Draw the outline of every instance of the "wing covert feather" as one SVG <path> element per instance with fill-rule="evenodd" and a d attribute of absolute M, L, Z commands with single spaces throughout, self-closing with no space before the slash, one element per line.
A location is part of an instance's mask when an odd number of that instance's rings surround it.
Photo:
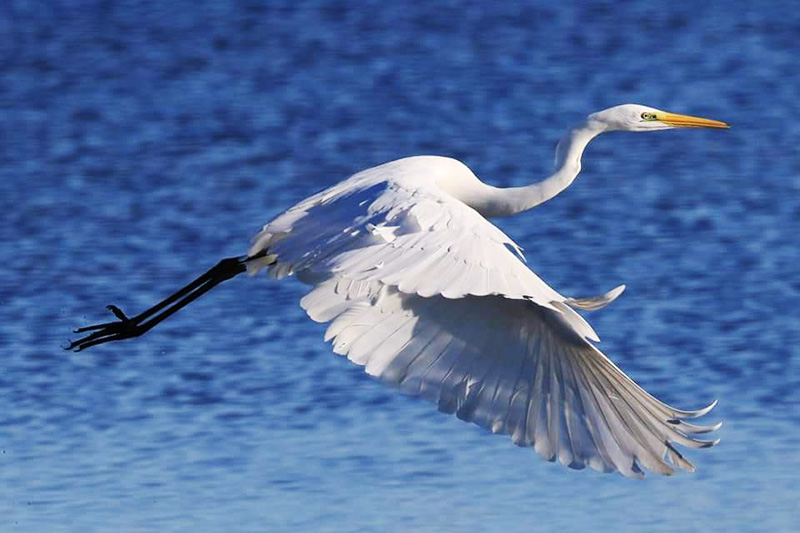
<path fill-rule="evenodd" d="M 268 257 L 248 263 L 251 274 L 265 267 L 272 276 L 278 278 L 295 273 L 301 280 L 313 283 L 333 277 L 367 281 L 379 281 L 385 285 L 398 287 L 401 292 L 428 296 L 441 295 L 447 298 L 460 298 L 467 295 L 499 295 L 513 299 L 528 299 L 548 308 L 553 301 L 562 302 L 566 299 L 546 284 L 524 264 L 519 246 L 476 211 L 438 188 L 433 178 L 424 174 L 424 167 L 409 168 L 409 160 L 400 160 L 369 169 L 305 200 L 269 222 L 254 239 L 249 255 L 268 253 Z"/>

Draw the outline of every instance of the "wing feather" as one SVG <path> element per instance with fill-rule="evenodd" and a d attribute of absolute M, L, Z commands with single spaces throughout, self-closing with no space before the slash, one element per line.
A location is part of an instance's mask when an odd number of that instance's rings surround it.
<path fill-rule="evenodd" d="M 513 442 L 521 446 L 526 446 L 530 444 L 527 438 L 527 419 L 530 406 L 530 391 L 532 387 L 535 375 L 535 369 L 539 360 L 541 335 L 537 335 L 534 327 L 526 327 L 527 337 L 524 350 L 517 350 L 522 363 L 521 371 L 517 373 L 506 419 L 505 429 L 511 436 Z M 503 403 L 498 406 L 500 413 L 503 409 Z"/>
<path fill-rule="evenodd" d="M 425 297 L 405 293 L 376 281 L 351 281 L 331 279 L 321 283 L 301 301 L 312 319 L 332 321 L 325 336 L 333 341 L 335 351 L 366 367 L 366 372 L 406 391 L 436 403 L 439 409 L 496 432 L 506 432 L 518 445 L 531 446 L 544 458 L 575 468 L 590 467 L 600 472 L 618 471 L 628 477 L 643 477 L 643 467 L 660 474 L 672 474 L 676 467 L 690 471 L 695 468 L 672 444 L 702 449 L 718 442 L 697 440 L 693 435 L 718 429 L 719 425 L 692 426 L 681 419 L 705 414 L 706 410 L 684 411 L 672 408 L 646 393 L 598 350 L 565 323 L 559 312 L 526 301 L 498 297 L 467 297 L 456 301 L 442 296 Z"/>
<path fill-rule="evenodd" d="M 531 271 L 521 259 L 519 246 L 476 211 L 439 188 L 424 166 L 410 158 L 393 162 L 359 173 L 331 188 L 307 199 L 270 221 L 254 239 L 249 255 L 256 256 L 269 250 L 269 259 L 254 259 L 247 264 L 252 274 L 265 267 L 273 278 L 293 274 L 312 283 L 333 277 L 380 282 L 406 293 L 457 298 L 467 295 L 500 295 L 512 299 L 528 299 L 550 309 L 552 301 L 561 302 L 566 300 Z M 387 237 L 386 226 L 391 226 L 391 238 Z M 477 267 L 476 274 L 464 276 Z"/>

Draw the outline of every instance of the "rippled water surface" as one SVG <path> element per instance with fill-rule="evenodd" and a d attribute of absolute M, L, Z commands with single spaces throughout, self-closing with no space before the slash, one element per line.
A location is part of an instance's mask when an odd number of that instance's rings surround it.
<path fill-rule="evenodd" d="M 449 531 L 685 530 L 748 531 L 798 530 L 800 395 L 798 232 L 800 228 L 799 13 L 793 2 L 585 3 L 579 6 L 516 2 L 472 3 L 302 2 L 46 2 L 11 0 L 0 6 L 0 270 L 0 531 Z M 525 248 L 530 266 L 563 294 L 596 294 L 624 282 L 629 289 L 618 302 L 591 317 L 606 352 L 646 388 L 669 403 L 692 409 L 719 398 L 712 420 L 725 420 L 718 448 L 688 452 L 699 472 L 635 483 L 616 475 L 569 470 L 373 382 L 322 342 L 323 327 L 309 321 L 296 303 L 306 289 L 297 283 L 236 278 L 142 338 L 73 354 L 63 350 L 72 327 L 107 319 L 103 306 L 113 302 L 132 312 L 147 307 L 224 257 L 242 253 L 259 226 L 292 203 L 363 168 L 409 154 L 434 153 L 462 158 L 483 179 L 500 186 L 519 185 L 546 175 L 560 131 L 592 111 L 627 101 L 729 121 L 732 130 L 603 135 L 587 149 L 582 176 L 560 198 L 500 225 Z"/>

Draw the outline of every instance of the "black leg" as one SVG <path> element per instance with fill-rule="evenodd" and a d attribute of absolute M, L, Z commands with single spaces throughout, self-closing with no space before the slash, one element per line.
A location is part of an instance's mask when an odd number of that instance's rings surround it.
<path fill-rule="evenodd" d="M 118 320 L 84 327 L 76 329 L 74 333 L 93 332 L 88 335 L 70 343 L 66 349 L 78 351 L 103 343 L 137 337 L 145 333 L 164 320 L 221 283 L 246 271 L 246 262 L 256 257 L 236 257 L 224 259 L 205 273 L 178 291 L 152 307 L 137 315 L 129 318 L 124 312 L 114 305 L 106 306 Z"/>

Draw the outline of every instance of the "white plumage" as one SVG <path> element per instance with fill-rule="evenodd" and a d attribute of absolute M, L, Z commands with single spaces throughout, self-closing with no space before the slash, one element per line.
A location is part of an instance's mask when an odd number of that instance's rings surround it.
<path fill-rule="evenodd" d="M 464 164 L 446 157 L 420 156 L 398 160 L 362 172 L 303 201 L 269 222 L 255 238 L 247 257 L 225 259 L 181 290 L 140 314 L 129 318 L 116 306 L 109 306 L 119 321 L 79 328 L 76 332 L 93 332 L 68 347 L 80 350 L 103 343 L 139 336 L 222 282 L 247 270 L 253 273 L 265 268 L 274 279 L 293 275 L 315 288 L 300 301 L 312 320 L 330 323 L 324 338 L 333 342 L 333 349 L 387 383 L 436 403 L 440 409 L 493 431 L 510 435 L 515 444 L 533 447 L 543 458 L 576 468 L 590 467 L 603 472 L 618 471 L 627 477 L 643 477 L 642 466 L 662 475 L 695 468 L 672 445 L 705 448 L 718 442 L 697 439 L 695 435 L 714 431 L 722 425 L 694 426 L 684 420 L 705 415 L 715 404 L 693 412 L 669 407 L 644 391 L 589 342 L 600 339 L 575 309 L 599 310 L 623 293 L 624 285 L 594 298 L 566 298 L 551 288 L 526 266 L 521 248 L 486 218 L 523 212 L 552 198 L 569 186 L 580 172 L 582 151 L 596 135 L 610 130 L 647 131 L 681 127 L 727 128 L 725 123 L 629 104 L 590 114 L 585 123 L 569 131 L 557 146 L 555 172 L 543 181 L 524 187 L 501 189 L 482 183 Z"/>
<path fill-rule="evenodd" d="M 559 149 L 563 154 L 553 177 L 527 188 L 497 189 L 481 183 L 467 167 L 453 158 L 419 156 L 394 161 L 362 172 L 303 201 L 271 221 L 255 238 L 247 268 L 252 274 L 265 267 L 275 279 L 292 274 L 315 287 L 300 303 L 314 321 L 330 323 L 324 338 L 333 343 L 333 349 L 384 382 L 436 403 L 439 409 L 498 433 L 507 433 L 517 445 L 531 446 L 546 459 L 575 468 L 589 467 L 602 472 L 618 471 L 627 477 L 643 477 L 642 466 L 660 474 L 672 474 L 675 467 L 692 471 L 695 467 L 676 450 L 673 443 L 693 448 L 712 447 L 717 441 L 696 439 L 696 435 L 716 430 L 722 425 L 696 426 L 684 421 L 707 413 L 714 405 L 695 411 L 682 411 L 664 404 L 643 390 L 588 341 L 599 340 L 593 329 L 573 308 L 592 310 L 606 306 L 623 292 L 624 285 L 594 298 L 566 298 L 547 285 L 526 266 L 520 247 L 484 217 L 519 213 L 557 194 L 577 176 L 582 149 L 600 131 L 572 131 Z"/>

